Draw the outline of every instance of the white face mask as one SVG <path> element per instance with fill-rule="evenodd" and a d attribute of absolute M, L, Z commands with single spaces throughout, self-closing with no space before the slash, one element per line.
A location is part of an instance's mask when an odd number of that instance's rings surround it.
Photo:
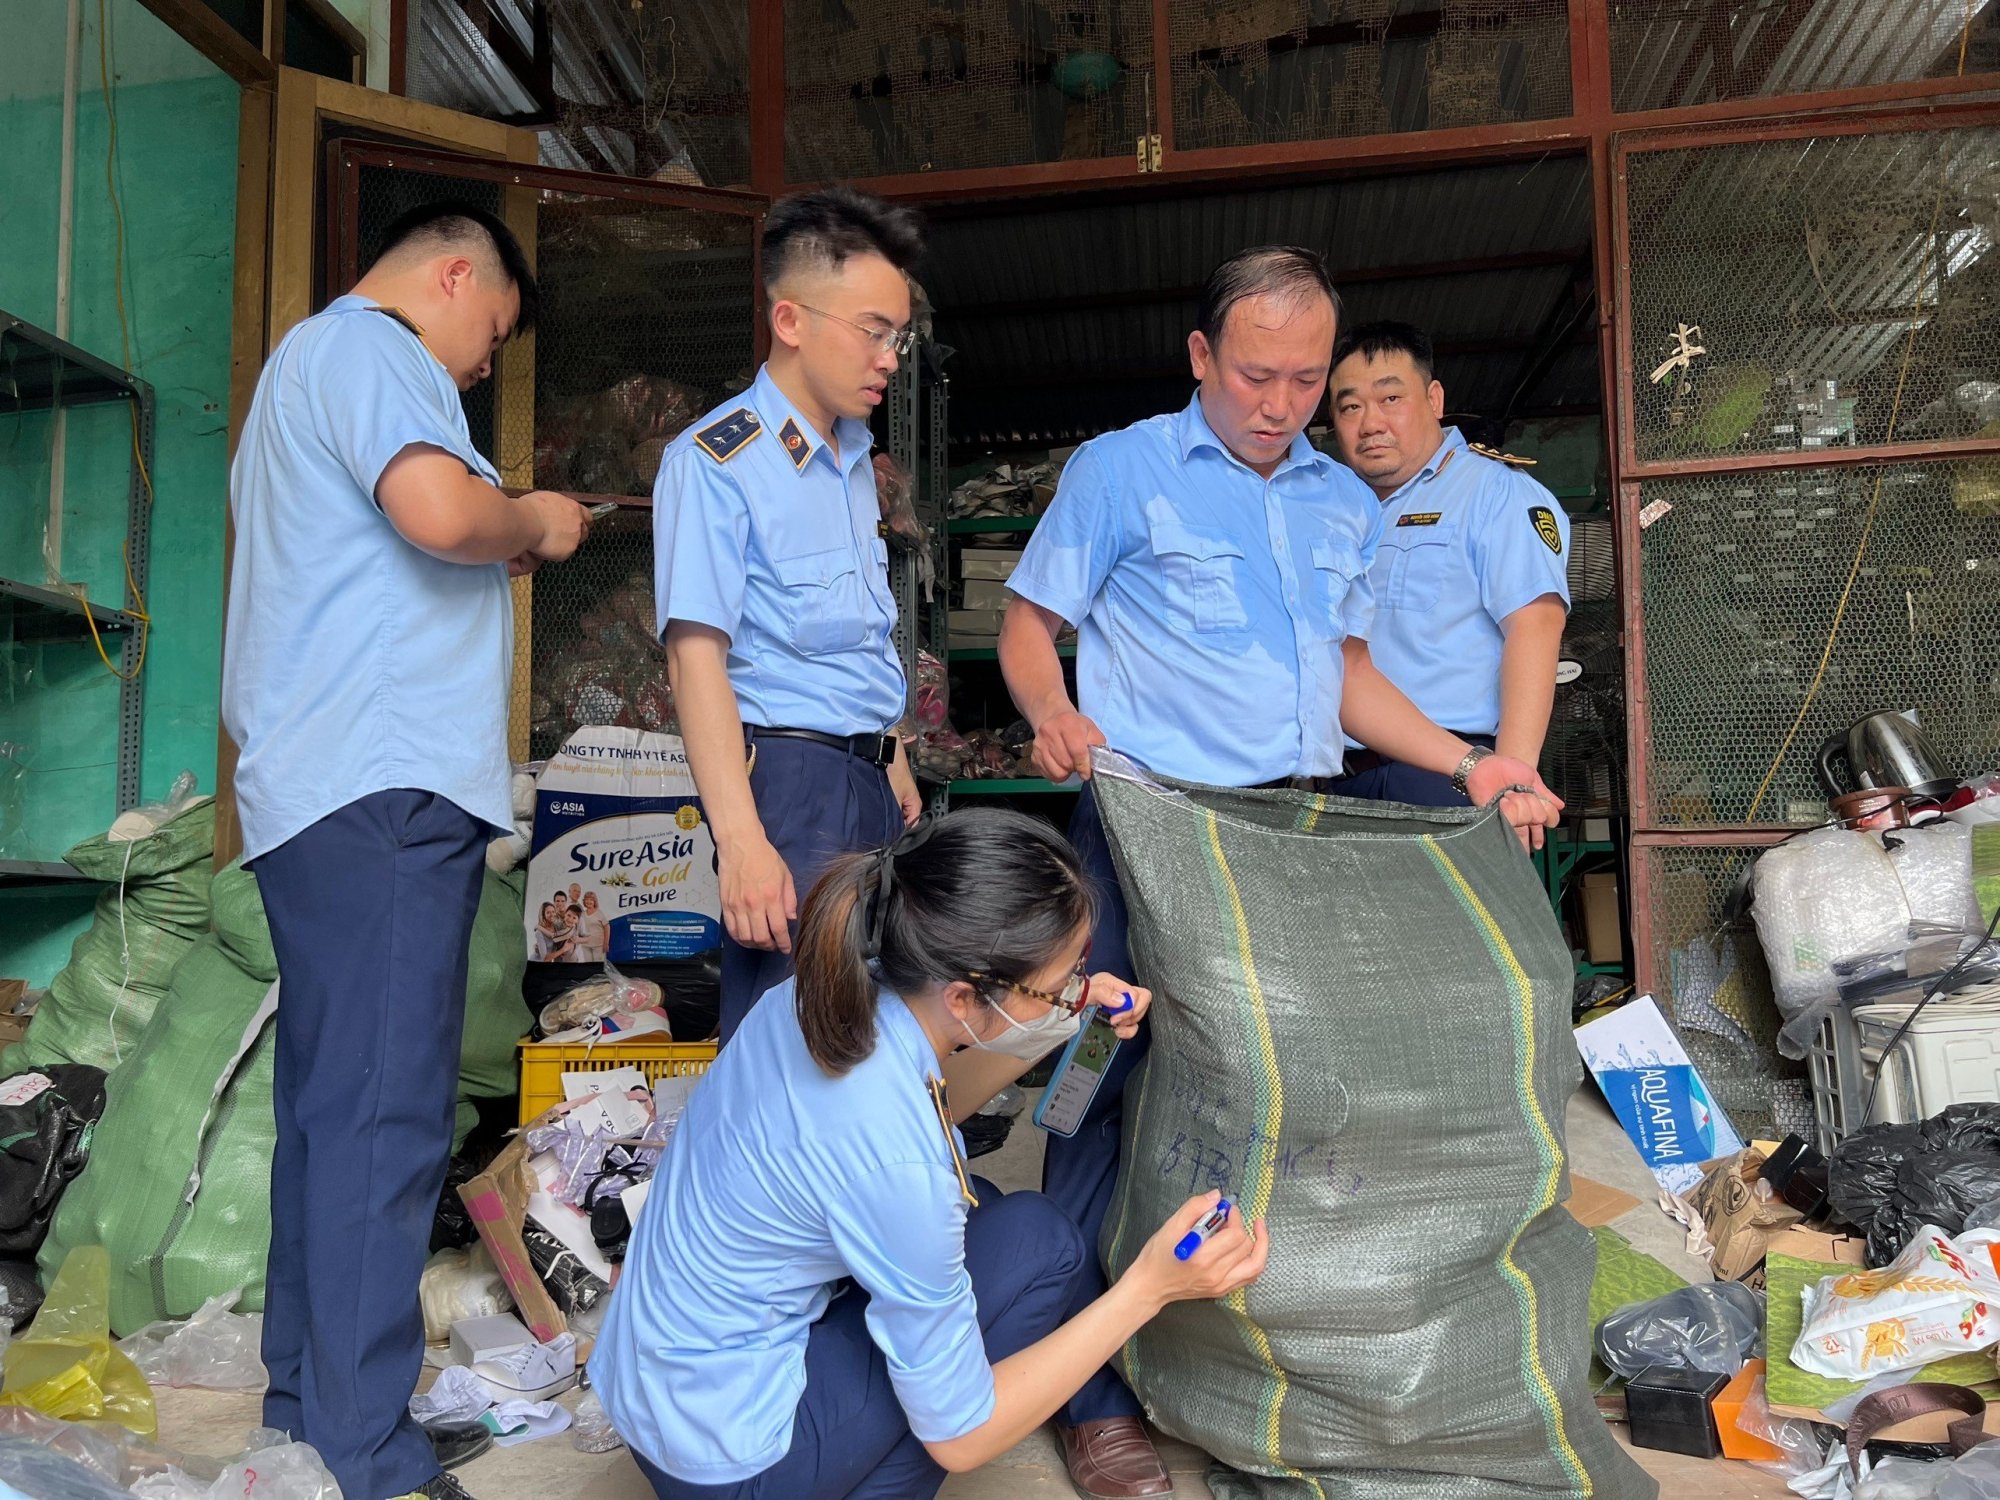
<path fill-rule="evenodd" d="M 961 1017 L 961 1025 L 972 1039 L 971 1045 L 978 1049 L 1010 1056 L 1029 1062 L 1035 1062 L 1066 1042 L 1081 1028 L 1081 1015 L 1052 1004 L 1046 1014 L 1029 1023 L 1018 1022 L 998 1006 L 990 1007 L 1005 1021 L 1009 1029 L 997 1038 L 981 1040 Z"/>

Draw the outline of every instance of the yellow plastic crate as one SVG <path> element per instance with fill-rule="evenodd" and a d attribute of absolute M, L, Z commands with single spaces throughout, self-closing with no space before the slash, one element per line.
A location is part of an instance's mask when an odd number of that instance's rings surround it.
<path fill-rule="evenodd" d="M 717 1056 L 717 1041 L 685 1043 L 667 1041 L 633 1040 L 616 1042 L 554 1044 L 523 1041 L 520 1048 L 520 1122 L 524 1125 L 563 1100 L 562 1075 L 573 1072 L 603 1072 L 629 1066 L 638 1067 L 650 1085 L 663 1077 L 696 1076 L 706 1072 Z"/>

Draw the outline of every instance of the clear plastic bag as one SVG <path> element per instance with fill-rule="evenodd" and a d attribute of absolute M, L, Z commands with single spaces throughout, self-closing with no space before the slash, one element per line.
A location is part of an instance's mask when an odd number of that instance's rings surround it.
<path fill-rule="evenodd" d="M 193 1476 L 178 1466 L 135 1482 L 129 1493 L 141 1500 L 342 1500 L 342 1491 L 314 1447 L 291 1441 L 283 1432 L 262 1428 L 252 1431 L 246 1452 L 222 1470 L 220 1477 L 210 1482 Z"/>
<path fill-rule="evenodd" d="M 1654 1364 L 1734 1375 L 1753 1354 L 1763 1334 L 1764 1295 L 1735 1281 L 1682 1287 L 1660 1297 L 1622 1308 L 1601 1321 L 1596 1334 L 1596 1351 L 1606 1367 L 1627 1380 Z"/>
<path fill-rule="evenodd" d="M 193 769 L 185 769 L 177 776 L 165 800 L 132 808 L 118 815 L 107 832 L 107 839 L 112 842 L 137 842 L 149 837 L 187 808 L 195 800 L 198 781 Z"/>
<path fill-rule="evenodd" d="M 448 1339 L 452 1325 L 463 1320 L 509 1313 L 514 1305 L 483 1241 L 467 1249 L 444 1249 L 432 1257 L 423 1270 L 419 1288 L 427 1343 L 442 1343 Z"/>
<path fill-rule="evenodd" d="M 211 1299 L 187 1320 L 153 1322 L 117 1344 L 150 1383 L 156 1386 L 233 1391 L 262 1391 L 269 1380 L 261 1359 L 262 1317 L 258 1314 L 238 1314 L 233 1310 L 241 1295 L 240 1288 Z"/>
<path fill-rule="evenodd" d="M 0 1436 L 0 1493 L 26 1495 L 36 1500 L 127 1500 L 126 1491 L 107 1482 L 97 1471 L 72 1457 L 57 1453 L 32 1441 L 10 1436 Z"/>
<path fill-rule="evenodd" d="M 620 1013 L 633 1013 L 660 1007 L 664 998 L 663 988 L 654 982 L 625 975 L 612 964 L 606 962 L 600 971 L 568 988 L 542 1008 L 538 1021 L 543 1034 L 551 1036 L 588 1025 L 605 1017 Z"/>
<path fill-rule="evenodd" d="M 1765 1376 L 1759 1373 L 1739 1412 L 1736 1425 L 1742 1431 L 1780 1449 L 1786 1456 L 1781 1460 L 1759 1460 L 1754 1466 L 1791 1478 L 1808 1473 L 1820 1465 L 1823 1450 L 1810 1422 L 1794 1418 L 1779 1418 L 1770 1409 Z"/>

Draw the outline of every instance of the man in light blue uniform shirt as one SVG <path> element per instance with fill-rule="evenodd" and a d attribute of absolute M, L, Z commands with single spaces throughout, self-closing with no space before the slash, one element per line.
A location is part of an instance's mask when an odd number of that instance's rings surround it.
<path fill-rule="evenodd" d="M 511 827 L 507 725 L 513 637 L 509 576 L 570 555 L 586 532 L 584 511 L 564 495 L 507 496 L 469 436 L 460 395 L 486 376 L 499 345 L 534 314 L 535 284 L 518 242 L 492 215 L 448 203 L 414 210 L 386 231 L 382 253 L 353 291 L 289 331 L 265 363 L 231 471 L 233 552 L 222 700 L 223 721 L 240 751 L 234 779 L 247 864 L 256 876 L 282 978 L 275 1051 L 271 1232 L 262 1353 L 270 1378 L 263 1423 L 316 1446 L 348 1496 L 463 1496 L 407 1407 L 422 1365 L 424 1333 L 417 1291 L 450 1149 L 470 936 L 488 840 Z"/>
<path fill-rule="evenodd" d="M 1381 526 L 1380 507 L 1356 476 L 1311 447 L 1303 431 L 1324 397 L 1341 305 L 1320 256 L 1297 247 L 1262 247 L 1233 256 L 1210 277 L 1188 350 L 1199 390 L 1187 408 L 1087 442 L 1066 465 L 1057 495 L 1015 570 L 999 651 L 1012 697 L 1036 732 L 1035 760 L 1048 777 L 1089 776 L 1089 747 L 1106 742 L 1156 771 L 1181 779 L 1240 788 L 1316 783 L 1339 772 L 1345 732 L 1467 782 L 1482 802 L 1516 782 L 1541 789 L 1530 768 L 1471 746 L 1428 721 L 1373 665 L 1368 645 L 1375 605 L 1368 572 Z M 1170 1494 L 1173 1486 L 1141 1423 L 1136 1398 L 1108 1367 L 1071 1400 L 1058 1426 L 1073 1484 L 1098 1500 Z M 1147 1045 L 1145 1031 L 1120 1051 L 1077 1133 L 1048 1139 L 1043 1190 L 1073 1216 L 1093 1246 L 1117 1180 L 1122 1087 Z M 1090 789 L 1084 789 L 1069 829 L 1102 893 L 1090 962 L 1128 973 L 1126 915 Z M 1525 831 L 1552 819 L 1553 795 L 1505 798 L 1506 815 Z M 1065 622 L 1078 626 L 1077 703 L 1071 702 L 1053 641 Z M 1105 1284 L 1093 1261 L 1075 1306 L 1101 1294 Z"/>
<path fill-rule="evenodd" d="M 668 447 L 654 490 L 656 610 L 689 762 L 716 840 L 724 930 L 720 1034 L 726 1043 L 759 996 L 790 973 L 791 925 L 812 882 L 834 855 L 889 842 L 922 808 L 896 728 L 905 711 L 906 682 L 890 637 L 895 618 L 871 459 L 868 421 L 909 343 L 908 269 L 922 249 L 915 218 L 852 190 L 837 188 L 781 200 L 766 217 L 761 254 L 772 336 L 770 357 L 750 391 L 705 415 Z"/>
<path fill-rule="evenodd" d="M 1525 473 L 1521 461 L 1468 445 L 1457 428 L 1443 427 L 1444 390 L 1433 374 L 1432 346 L 1424 332 L 1406 323 L 1382 322 L 1353 328 L 1337 346 L 1332 380 L 1334 425 L 1346 460 L 1379 497 L 1384 529 L 1370 573 L 1378 611 L 1369 643 L 1377 666 L 1433 720 L 1471 741 L 1533 765 L 1539 758 L 1553 703 L 1556 670 L 1569 601 L 1567 576 L 1568 518 L 1552 494 Z M 1335 792 L 1344 795 L 1426 805 L 1464 805 L 1465 795 L 1438 773 L 1357 747 Z"/>

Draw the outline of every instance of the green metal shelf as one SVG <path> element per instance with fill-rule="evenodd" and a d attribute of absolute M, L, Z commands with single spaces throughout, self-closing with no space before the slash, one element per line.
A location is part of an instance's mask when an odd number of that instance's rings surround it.
<path fill-rule="evenodd" d="M 948 784 L 951 796 L 982 795 L 994 796 L 1009 795 L 1072 795 L 1080 790 L 1080 786 L 1054 784 L 1042 777 L 1002 779 L 959 779 Z"/>
<path fill-rule="evenodd" d="M 1031 532 L 1039 522 L 1040 516 L 991 516 L 951 519 L 946 522 L 946 534 L 955 536 L 1005 532 Z"/>

